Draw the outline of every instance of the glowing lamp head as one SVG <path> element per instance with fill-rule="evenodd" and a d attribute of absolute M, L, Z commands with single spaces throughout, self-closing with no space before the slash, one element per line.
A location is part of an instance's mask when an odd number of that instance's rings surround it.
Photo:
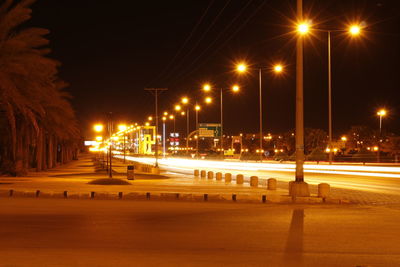
<path fill-rule="evenodd" d="M 104 127 L 102 124 L 95 124 L 93 128 L 95 132 L 102 132 Z"/>
<path fill-rule="evenodd" d="M 181 101 L 183 104 L 188 104 L 189 103 L 189 99 L 187 97 L 183 97 Z"/>
<path fill-rule="evenodd" d="M 198 105 L 196 105 L 195 108 L 196 111 L 198 111 L 202 108 Z"/>
<path fill-rule="evenodd" d="M 236 70 L 240 73 L 242 73 L 246 71 L 247 70 L 247 66 L 243 63 L 241 63 L 237 65 Z"/>
<path fill-rule="evenodd" d="M 383 117 L 384 115 L 385 117 L 387 113 L 386 110 L 382 109 L 378 111 L 377 114 L 377 115 Z"/>
<path fill-rule="evenodd" d="M 356 25 L 352 25 L 351 27 L 350 25 L 349 32 L 350 34 L 354 36 L 357 35 L 359 35 L 361 31 L 361 30 L 360 26 Z"/>
<path fill-rule="evenodd" d="M 341 139 L 343 141 L 347 141 L 347 137 L 346 136 L 342 136 Z"/>
<path fill-rule="evenodd" d="M 183 116 L 186 114 L 183 110 L 181 113 L 182 117 Z"/>
<path fill-rule="evenodd" d="M 274 66 L 274 71 L 277 73 L 281 73 L 283 70 L 283 66 L 279 64 L 278 64 Z"/>
<path fill-rule="evenodd" d="M 237 85 L 233 85 L 235 86 L 232 86 L 232 91 L 234 92 L 238 92 L 240 89 L 241 88 Z"/>
<path fill-rule="evenodd" d="M 152 115 L 151 117 L 150 115 L 148 118 L 149 121 L 152 121 L 153 119 Z"/>
<path fill-rule="evenodd" d="M 297 29 L 298 33 L 302 34 L 303 35 L 308 33 L 309 31 L 309 24 L 304 22 L 299 24 L 298 23 Z"/>
<path fill-rule="evenodd" d="M 209 92 L 211 90 L 211 86 L 209 84 L 205 84 L 203 87 L 203 90 L 207 92 Z"/>
<path fill-rule="evenodd" d="M 166 111 L 162 114 L 165 116 L 169 115 L 168 114 L 168 112 Z"/>
<path fill-rule="evenodd" d="M 118 125 L 118 130 L 121 131 L 126 131 L 127 130 L 127 126 L 125 124 L 122 124 Z"/>
<path fill-rule="evenodd" d="M 181 106 L 179 105 L 175 105 L 175 109 L 176 111 L 180 111 L 181 110 Z"/>
<path fill-rule="evenodd" d="M 150 126 L 150 124 L 151 123 L 147 122 L 146 121 L 145 126 Z"/>
<path fill-rule="evenodd" d="M 205 100 L 206 103 L 208 104 L 212 103 L 212 98 L 210 97 L 206 97 Z"/>
<path fill-rule="evenodd" d="M 169 119 L 173 120 L 175 118 L 174 115 L 170 115 L 169 118 Z"/>

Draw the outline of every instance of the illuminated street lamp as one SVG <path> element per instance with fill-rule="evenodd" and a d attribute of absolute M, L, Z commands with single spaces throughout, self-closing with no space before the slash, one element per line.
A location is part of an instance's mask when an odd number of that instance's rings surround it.
<path fill-rule="evenodd" d="M 328 144 L 329 148 L 332 148 L 332 134 L 333 136 L 332 129 L 332 80 L 331 59 L 331 32 L 345 32 L 347 31 L 350 35 L 355 36 L 359 35 L 361 30 L 361 27 L 357 25 L 351 25 L 348 30 L 317 30 L 319 31 L 326 32 L 328 35 L 328 118 L 328 133 L 329 139 Z M 333 160 L 333 154 L 331 151 L 329 154 L 329 163 L 331 164 Z"/>
<path fill-rule="evenodd" d="M 166 151 L 166 124 L 165 124 L 167 119 L 168 118 L 164 116 L 162 117 L 163 127 L 163 135 L 162 139 L 163 145 L 163 157 L 165 157 Z M 164 115 L 169 113 L 165 112 L 164 111 Z"/>
<path fill-rule="evenodd" d="M 97 124 L 93 126 L 94 131 L 97 132 L 102 132 L 104 128 L 105 127 L 101 124 Z"/>
<path fill-rule="evenodd" d="M 151 117 L 150 115 L 148 118 L 148 121 L 152 121 L 153 119 L 152 115 Z"/>
<path fill-rule="evenodd" d="M 126 156 L 126 134 L 127 126 L 125 124 L 121 124 L 119 125 L 118 126 L 118 130 L 121 132 L 123 132 L 123 161 L 125 164 Z"/>
<path fill-rule="evenodd" d="M 212 89 L 211 88 L 210 84 L 206 84 L 203 86 L 203 90 L 207 92 L 208 92 Z"/>
<path fill-rule="evenodd" d="M 206 103 L 208 104 L 212 103 L 212 98 L 210 97 L 206 97 L 205 100 Z"/>
<path fill-rule="evenodd" d="M 299 34 L 303 35 L 309 33 L 310 27 L 309 23 L 307 22 L 302 22 L 297 25 L 297 30 Z"/>
<path fill-rule="evenodd" d="M 377 114 L 379 117 L 379 137 L 377 149 L 374 151 L 377 151 L 377 161 L 380 162 L 380 145 L 382 138 L 382 123 L 383 117 L 387 115 L 387 111 L 384 109 L 380 109 L 377 113 Z"/>
<path fill-rule="evenodd" d="M 199 156 L 199 137 L 198 139 L 199 134 L 199 130 L 198 115 L 199 110 L 200 112 L 201 107 L 196 103 L 195 107 L 196 123 L 197 138 L 195 138 L 196 140 L 196 157 L 198 160 Z"/>
<path fill-rule="evenodd" d="M 186 146 L 186 154 L 190 153 L 189 152 L 188 148 L 189 134 L 189 129 L 190 125 L 189 116 L 190 116 L 188 104 L 189 104 L 189 99 L 187 97 L 183 97 L 181 100 L 181 103 L 185 105 L 187 105 L 186 114 L 186 141 L 187 139 Z M 178 104 L 175 108 L 177 110 L 181 110 L 181 108 Z"/>
<path fill-rule="evenodd" d="M 263 107 L 262 102 L 262 74 L 263 68 L 259 68 L 258 70 L 259 76 L 259 130 L 260 138 L 259 147 L 259 151 L 263 151 L 263 126 L 262 122 L 263 118 L 262 113 L 263 112 L 262 107 Z M 241 63 L 236 66 L 236 68 L 237 72 L 242 73 L 246 72 L 247 68 L 245 63 Z M 272 70 L 277 74 L 279 74 L 283 72 L 283 67 L 281 64 L 277 64 L 273 66 Z M 239 88 L 234 86 L 232 89 L 234 92 L 239 90 Z M 263 153 L 260 153 L 260 161 L 262 161 L 263 157 Z"/>
<path fill-rule="evenodd" d="M 220 88 L 220 122 L 221 126 L 220 141 L 220 150 L 222 155 L 222 159 L 224 158 L 223 139 L 223 93 L 224 89 L 222 88 Z M 229 89 L 235 93 L 239 92 L 239 88 L 240 89 L 238 85 L 233 85 L 231 89 Z M 205 91 L 210 91 L 212 89 L 211 87 L 206 90 L 205 89 L 205 87 L 203 87 L 204 92 Z M 246 69 L 244 64 L 240 69 L 243 69 L 243 71 Z M 211 98 L 209 102 L 207 102 L 207 99 L 206 102 L 207 103 L 211 103 Z M 238 68 L 239 70 L 239 65 Z"/>
<path fill-rule="evenodd" d="M 380 136 L 382 132 L 382 119 L 385 115 L 386 117 L 387 111 L 384 109 L 382 109 L 378 111 L 377 114 L 379 117 L 379 122 Z"/>

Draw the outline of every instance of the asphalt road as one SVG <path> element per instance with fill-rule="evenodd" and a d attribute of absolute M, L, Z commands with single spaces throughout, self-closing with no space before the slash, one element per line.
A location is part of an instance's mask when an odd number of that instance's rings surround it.
<path fill-rule="evenodd" d="M 44 199 L 18 199 L 0 198 L 0 266 L 178 266 L 213 266 L 218 265 L 257 266 L 400 266 L 400 246 L 398 240 L 400 232 L 400 206 L 383 207 L 318 205 L 314 206 L 208 203 L 119 201 Z"/>
<path fill-rule="evenodd" d="M 311 165 L 305 165 L 306 172 L 305 179 L 309 184 L 316 185 L 320 183 L 328 183 L 335 188 L 359 191 L 386 195 L 393 200 L 400 203 L 400 167 L 396 167 L 351 165 L 347 166 L 343 164 L 337 165 Z M 265 179 L 272 177 L 276 178 L 280 181 L 285 183 L 294 179 L 293 164 L 267 163 L 260 164 L 252 162 L 216 161 L 168 159 L 164 160 L 160 159 L 160 166 L 168 171 L 189 174 L 193 174 L 193 169 L 204 169 L 208 171 L 222 172 L 224 173 L 229 172 L 233 174 L 243 174 L 248 177 L 255 175 Z M 147 162 L 153 162 L 154 158 L 140 158 L 128 157 L 129 160 L 137 160 Z"/>

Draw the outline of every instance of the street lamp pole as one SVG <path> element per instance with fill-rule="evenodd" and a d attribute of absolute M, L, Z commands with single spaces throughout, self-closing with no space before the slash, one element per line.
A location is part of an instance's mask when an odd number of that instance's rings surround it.
<path fill-rule="evenodd" d="M 224 158 L 223 141 L 223 88 L 221 88 L 220 91 L 220 121 L 221 125 L 220 142 L 220 146 L 222 160 Z"/>
<path fill-rule="evenodd" d="M 186 113 L 186 138 L 187 140 L 186 145 L 187 143 L 186 148 L 186 154 L 190 153 L 189 152 L 188 148 L 189 140 L 188 141 L 189 135 L 189 120 L 190 122 L 189 117 L 189 108 L 188 106 Z"/>
<path fill-rule="evenodd" d="M 263 140 L 262 117 L 262 70 L 263 69 L 259 68 L 259 135 L 260 141 L 259 139 L 260 153 L 260 160 L 262 163 L 263 156 L 263 152 L 262 154 L 263 148 Z"/>
<path fill-rule="evenodd" d="M 198 115 L 199 107 L 196 102 L 195 110 L 196 120 L 196 129 L 197 133 L 196 144 L 196 157 L 198 160 L 199 156 L 199 130 Z"/>
<path fill-rule="evenodd" d="M 332 137 L 332 90 L 331 69 L 331 31 L 327 31 L 328 35 L 328 103 L 328 118 L 329 123 L 328 121 L 329 127 L 328 125 L 329 139 L 329 164 L 332 164 L 333 158 Z"/>
<path fill-rule="evenodd" d="M 296 45 L 296 134 L 295 138 L 296 144 L 296 161 L 295 182 L 292 183 L 290 190 L 293 197 L 302 196 L 310 196 L 308 184 L 304 182 L 304 114 L 304 109 L 303 86 L 303 36 L 298 35 Z M 303 24 L 302 0 L 297 0 L 297 19 Z"/>
<path fill-rule="evenodd" d="M 159 149 L 158 145 L 158 116 L 159 118 L 158 111 L 158 95 L 167 90 L 169 90 L 166 88 L 147 88 L 144 90 L 151 92 L 155 97 L 155 117 L 156 121 L 155 136 L 155 167 L 158 167 L 158 153 Z"/>

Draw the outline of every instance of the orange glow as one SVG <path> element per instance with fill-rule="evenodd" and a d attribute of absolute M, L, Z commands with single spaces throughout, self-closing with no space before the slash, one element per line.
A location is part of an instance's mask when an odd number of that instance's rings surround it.
<path fill-rule="evenodd" d="M 95 124 L 93 128 L 95 132 L 102 132 L 104 128 L 105 127 L 101 124 Z"/>

